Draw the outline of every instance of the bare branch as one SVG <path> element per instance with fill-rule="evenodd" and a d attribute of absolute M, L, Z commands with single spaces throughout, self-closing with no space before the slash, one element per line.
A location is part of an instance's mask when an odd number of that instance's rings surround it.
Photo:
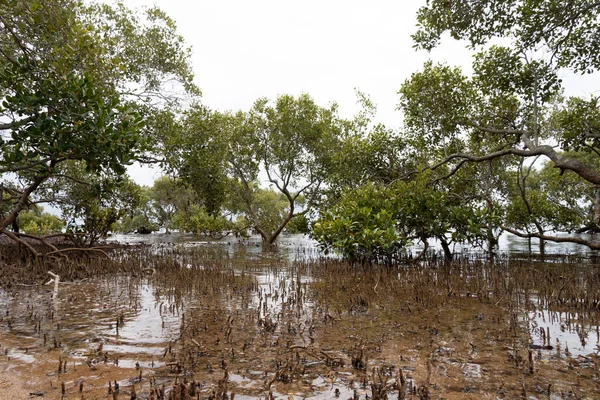
<path fill-rule="evenodd" d="M 279 181 L 277 179 L 273 179 L 271 176 L 270 169 L 269 170 L 267 163 L 265 169 L 269 181 L 275 185 L 279 191 L 284 192 L 285 184 L 283 187 L 279 185 Z M 275 172 L 277 175 L 276 171 Z"/>
<path fill-rule="evenodd" d="M 67 248 L 49 252 L 44 255 L 50 255 L 59 254 L 65 252 L 79 251 L 84 252 L 98 252 L 102 254 L 107 258 L 109 258 L 108 254 L 102 249 L 105 248 L 111 248 L 109 247 L 92 247 L 88 248 L 82 247 L 77 247 L 73 248 Z"/>
<path fill-rule="evenodd" d="M 410 263 L 415 263 L 421 260 L 426 254 L 429 247 L 429 244 L 427 240 L 423 240 L 424 246 L 423 250 L 414 258 L 407 261 Z"/>
<path fill-rule="evenodd" d="M 583 238 L 577 237 L 560 237 L 537 233 L 524 233 L 501 225 L 500 228 L 514 235 L 523 238 L 535 238 L 547 241 L 550 241 L 558 243 L 571 243 L 584 245 L 588 247 L 593 250 L 600 250 L 600 242 L 591 241 Z"/>
<path fill-rule="evenodd" d="M 53 251 L 58 250 L 58 248 L 52 244 L 47 241 L 45 237 L 26 234 L 24 233 L 13 232 L 14 235 L 20 237 L 27 238 L 40 241 L 41 242 L 45 245 L 51 248 Z"/>
<path fill-rule="evenodd" d="M 156 164 L 158 163 L 165 162 L 166 159 L 164 158 L 157 158 L 149 156 L 138 156 L 136 159 L 136 161 L 142 164 Z"/>
<path fill-rule="evenodd" d="M 491 160 L 510 155 L 522 157 L 528 157 L 545 156 L 554 162 L 556 168 L 563 170 L 570 170 L 589 182 L 595 184 L 600 184 L 600 173 L 594 169 L 589 167 L 577 159 L 569 158 L 560 155 L 553 147 L 546 145 L 535 146 L 531 140 L 525 134 L 521 138 L 528 149 L 507 148 L 480 156 L 475 156 L 470 154 L 456 153 L 445 158 L 441 161 L 426 169 L 434 170 L 444 165 L 453 160 L 459 159 L 474 162 L 481 162 Z M 452 176 L 464 163 L 459 163 L 448 176 Z"/>
<path fill-rule="evenodd" d="M 93 187 L 94 185 L 89 182 L 87 182 L 71 176 L 70 175 L 60 174 L 53 174 L 52 176 L 57 178 L 61 178 L 61 177 L 72 181 L 86 186 Z"/>
<path fill-rule="evenodd" d="M 519 166 L 519 175 L 521 175 L 517 177 L 517 183 L 522 200 L 526 207 L 528 214 L 532 217 L 539 234 L 543 234 L 544 230 L 542 226 L 534 214 L 530 203 L 527 197 L 526 190 L 526 182 L 532 170 L 534 162 L 529 165 L 526 172 L 523 171 L 523 159 Z"/>
<path fill-rule="evenodd" d="M 518 135 L 522 136 L 524 135 L 529 136 L 532 132 L 526 130 L 514 129 L 502 129 L 492 128 L 476 124 L 476 123 L 469 122 L 468 125 L 473 127 L 484 132 L 496 134 L 514 135 Z"/>
<path fill-rule="evenodd" d="M 34 180 L 22 193 L 19 200 L 11 212 L 6 218 L 1 221 L 0 225 L 0 229 L 5 230 L 17 217 L 19 213 L 26 207 L 29 200 L 30 194 L 38 188 L 44 181 L 48 179 L 48 175 L 37 175 Z M 54 164 L 52 162 L 51 166 Z"/>

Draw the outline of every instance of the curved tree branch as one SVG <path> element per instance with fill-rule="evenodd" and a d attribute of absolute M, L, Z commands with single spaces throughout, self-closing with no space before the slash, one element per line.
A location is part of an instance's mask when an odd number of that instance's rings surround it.
<path fill-rule="evenodd" d="M 19 237 L 27 238 L 40 241 L 40 242 L 49 247 L 53 250 L 51 251 L 55 251 L 60 250 L 55 246 L 47 241 L 45 237 L 26 234 L 24 233 L 11 232 L 16 236 Z"/>
<path fill-rule="evenodd" d="M 489 133 L 521 134 L 521 140 L 525 145 L 525 149 L 510 148 L 504 149 L 479 156 L 463 153 L 458 153 L 450 155 L 427 169 L 434 170 L 454 160 L 464 160 L 472 162 L 481 162 L 491 160 L 510 155 L 514 155 L 520 157 L 530 157 L 545 156 L 550 159 L 561 172 L 569 170 L 575 173 L 588 182 L 599 185 L 600 183 L 600 172 L 588 166 L 579 160 L 561 155 L 551 146 L 547 145 L 535 145 L 529 136 L 529 132 L 520 130 L 502 130 L 475 125 L 476 128 Z M 451 177 L 465 163 L 461 162 L 446 176 Z"/>
<path fill-rule="evenodd" d="M 500 228 L 514 235 L 523 238 L 535 238 L 547 241 L 550 241 L 558 243 L 571 243 L 584 245 L 588 247 L 593 250 L 600 250 L 600 242 L 593 241 L 578 237 L 560 237 L 537 233 L 524 233 L 507 227 L 501 224 Z"/>
<path fill-rule="evenodd" d="M 48 179 L 48 175 L 39 175 L 34 178 L 32 183 L 21 193 L 19 200 L 9 215 L 0 222 L 0 229 L 4 230 L 16 219 L 18 215 L 26 206 L 29 199 L 30 194 L 36 190 L 44 181 Z M 53 163 L 51 163 L 51 167 L 55 166 L 53 161 Z"/>
<path fill-rule="evenodd" d="M 111 248 L 109 247 L 101 247 L 103 248 L 95 247 L 86 248 L 84 247 L 77 247 L 73 248 L 69 248 L 61 249 L 49 252 L 44 255 L 51 255 L 58 254 L 66 252 L 78 251 L 85 252 L 98 252 L 102 254 L 107 258 L 109 258 L 108 254 L 102 249 L 105 248 Z"/>
<path fill-rule="evenodd" d="M 6 235 L 11 239 L 16 242 L 22 245 L 30 251 L 36 258 L 42 255 L 40 254 L 42 253 L 37 252 L 30 244 L 20 238 L 12 232 L 9 231 L 5 229 L 2 229 L 2 233 Z"/>
<path fill-rule="evenodd" d="M 29 164 L 17 166 L 12 166 L 4 168 L 0 168 L 0 173 L 12 172 L 16 172 L 25 170 L 33 168 L 40 165 L 44 164 L 52 159 L 53 158 L 50 157 L 43 159 Z"/>

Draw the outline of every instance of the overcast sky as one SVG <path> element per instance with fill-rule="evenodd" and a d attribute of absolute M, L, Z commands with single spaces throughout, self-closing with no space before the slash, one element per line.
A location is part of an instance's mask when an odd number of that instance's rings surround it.
<path fill-rule="evenodd" d="M 214 109 L 229 110 L 248 109 L 257 98 L 264 96 L 273 99 L 279 95 L 308 93 L 321 105 L 338 102 L 343 117 L 351 117 L 357 111 L 354 87 L 368 94 L 378 107 L 377 121 L 394 128 L 401 127 L 401 114 L 395 110 L 398 100 L 397 92 L 401 84 L 428 59 L 462 66 L 466 71 L 470 70 L 471 54 L 463 44 L 449 39 L 443 41 L 442 46 L 431 53 L 414 50 L 410 35 L 416 31 L 416 11 L 425 1 L 372 0 L 368 1 L 340 0 L 311 0 L 297 1 L 275 0 L 124 0 L 126 5 L 133 7 L 157 5 L 176 21 L 179 32 L 193 48 L 193 64 L 196 82 L 202 91 L 204 104 Z M 569 83 L 569 94 L 588 96 L 600 85 L 590 85 L 589 78 L 582 79 L 571 76 L 564 76 Z M 152 169 L 136 167 L 129 170 L 138 183 L 149 185 L 161 174 Z"/>

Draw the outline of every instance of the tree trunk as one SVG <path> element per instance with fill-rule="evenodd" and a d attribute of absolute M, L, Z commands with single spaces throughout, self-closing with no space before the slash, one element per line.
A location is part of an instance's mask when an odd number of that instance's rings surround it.
<path fill-rule="evenodd" d="M 18 219 L 18 213 L 16 218 L 12 221 L 12 231 L 18 233 L 19 233 L 19 227 L 17 217 Z"/>
<path fill-rule="evenodd" d="M 48 175 L 37 175 L 29 187 L 26 188 L 21 195 L 19 200 L 7 217 L 0 221 L 0 230 L 4 230 L 16 220 L 19 213 L 25 208 L 27 203 L 29 199 L 30 194 L 36 190 L 48 177 Z M 51 163 L 50 168 L 54 167 L 54 163 Z"/>
<path fill-rule="evenodd" d="M 259 228 L 259 227 L 255 226 L 255 228 L 260 234 L 265 245 L 270 246 L 274 244 L 274 243 L 285 227 L 294 216 L 293 214 L 294 210 L 293 202 L 291 202 L 290 209 L 289 213 L 279 226 L 274 232 L 270 234 Z"/>
<path fill-rule="evenodd" d="M 453 254 L 449 244 L 445 237 L 442 236 L 438 238 L 440 241 L 442 248 L 444 252 L 445 262 L 449 262 L 453 260 Z"/>
<path fill-rule="evenodd" d="M 597 232 L 599 230 L 600 224 L 600 186 L 596 186 L 595 188 L 596 192 L 593 210 L 594 213 L 593 218 L 594 225 L 593 230 L 593 232 Z"/>
<path fill-rule="evenodd" d="M 493 233 L 492 229 L 487 229 L 486 234 L 488 242 L 488 256 L 493 257 L 498 247 L 499 241 L 497 237 Z"/>

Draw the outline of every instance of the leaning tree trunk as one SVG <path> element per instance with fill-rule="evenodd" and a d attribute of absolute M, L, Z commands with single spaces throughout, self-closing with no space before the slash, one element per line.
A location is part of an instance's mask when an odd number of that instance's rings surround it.
<path fill-rule="evenodd" d="M 12 225 L 14 221 L 16 221 L 18 215 L 24 208 L 25 210 L 30 195 L 49 177 L 46 175 L 38 175 L 29 186 L 22 193 L 18 201 L 14 207 L 11 211 L 4 219 L 0 220 L 0 230 L 4 231 L 7 227 Z M 51 166 L 55 166 L 52 163 Z"/>
<path fill-rule="evenodd" d="M 445 262 L 449 262 L 453 260 L 453 254 L 449 244 L 445 237 L 441 236 L 438 238 L 440 241 L 441 245 L 444 252 Z"/>

